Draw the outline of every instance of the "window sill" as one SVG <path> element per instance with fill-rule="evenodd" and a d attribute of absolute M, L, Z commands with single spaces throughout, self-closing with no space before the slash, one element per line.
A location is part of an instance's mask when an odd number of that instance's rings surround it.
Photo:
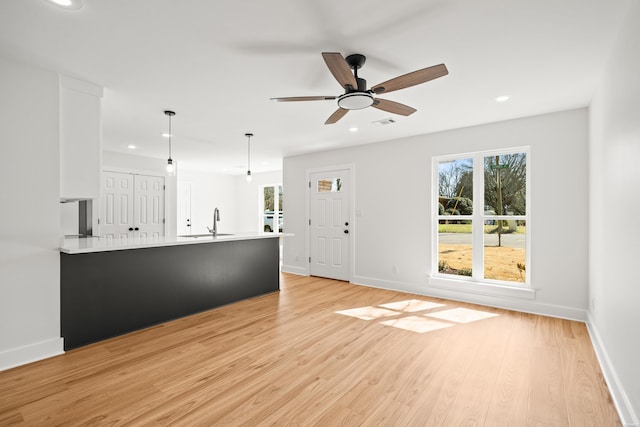
<path fill-rule="evenodd" d="M 535 290 L 528 288 L 519 288 L 508 286 L 461 280 L 452 279 L 440 277 L 427 277 L 427 286 L 434 289 L 444 290 L 457 292 L 491 296 L 507 297 L 525 299 L 535 299 Z"/>

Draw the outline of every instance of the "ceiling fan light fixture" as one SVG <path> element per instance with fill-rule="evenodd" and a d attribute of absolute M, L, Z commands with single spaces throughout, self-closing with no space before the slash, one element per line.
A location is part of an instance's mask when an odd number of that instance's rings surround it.
<path fill-rule="evenodd" d="M 348 110 L 357 110 L 366 108 L 370 106 L 374 103 L 374 98 L 370 93 L 364 92 L 352 92 L 343 95 L 339 97 L 338 102 L 339 107 Z"/>

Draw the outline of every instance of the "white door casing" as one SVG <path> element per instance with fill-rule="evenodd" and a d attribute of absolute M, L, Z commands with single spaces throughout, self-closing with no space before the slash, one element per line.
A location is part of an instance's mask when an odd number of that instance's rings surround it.
<path fill-rule="evenodd" d="M 191 235 L 191 183 L 178 181 L 177 187 L 178 185 L 177 198 L 177 235 Z"/>
<path fill-rule="evenodd" d="M 309 209 L 310 215 L 309 233 L 310 239 L 310 274 L 312 275 L 348 281 L 350 277 L 350 193 L 350 171 L 345 169 L 310 173 Z"/>
<path fill-rule="evenodd" d="M 164 236 L 164 198 L 165 192 L 164 177 L 118 172 L 104 171 L 102 175 L 102 193 L 100 203 L 100 235 L 104 238 L 111 239 L 146 238 Z"/>

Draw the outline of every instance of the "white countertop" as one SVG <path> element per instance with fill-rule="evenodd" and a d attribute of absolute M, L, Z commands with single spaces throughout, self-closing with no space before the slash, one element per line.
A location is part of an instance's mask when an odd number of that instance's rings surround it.
<path fill-rule="evenodd" d="M 239 240 L 246 240 L 281 237 L 281 233 L 261 233 L 237 233 L 229 235 L 219 235 L 214 238 L 210 235 L 198 237 L 168 237 L 146 238 L 120 239 L 112 239 L 95 237 L 83 238 L 63 238 L 59 250 L 64 253 L 71 254 L 89 253 L 133 249 L 160 247 L 193 244 L 200 244 Z"/>

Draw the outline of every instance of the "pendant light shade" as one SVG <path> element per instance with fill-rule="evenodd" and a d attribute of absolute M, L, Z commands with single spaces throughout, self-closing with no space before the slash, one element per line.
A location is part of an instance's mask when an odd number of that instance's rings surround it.
<path fill-rule="evenodd" d="M 247 183 L 252 181 L 252 177 L 250 167 L 250 143 L 251 137 L 254 135 L 251 133 L 246 133 L 245 135 L 248 139 L 248 154 L 247 173 L 246 179 Z"/>
<path fill-rule="evenodd" d="M 166 110 L 163 113 L 169 117 L 169 130 L 167 136 L 168 134 L 169 142 L 169 156 L 166 167 L 166 170 L 168 174 L 172 174 L 175 172 L 175 168 L 171 155 L 171 148 L 172 134 L 171 119 L 176 113 L 172 111 Z"/>

